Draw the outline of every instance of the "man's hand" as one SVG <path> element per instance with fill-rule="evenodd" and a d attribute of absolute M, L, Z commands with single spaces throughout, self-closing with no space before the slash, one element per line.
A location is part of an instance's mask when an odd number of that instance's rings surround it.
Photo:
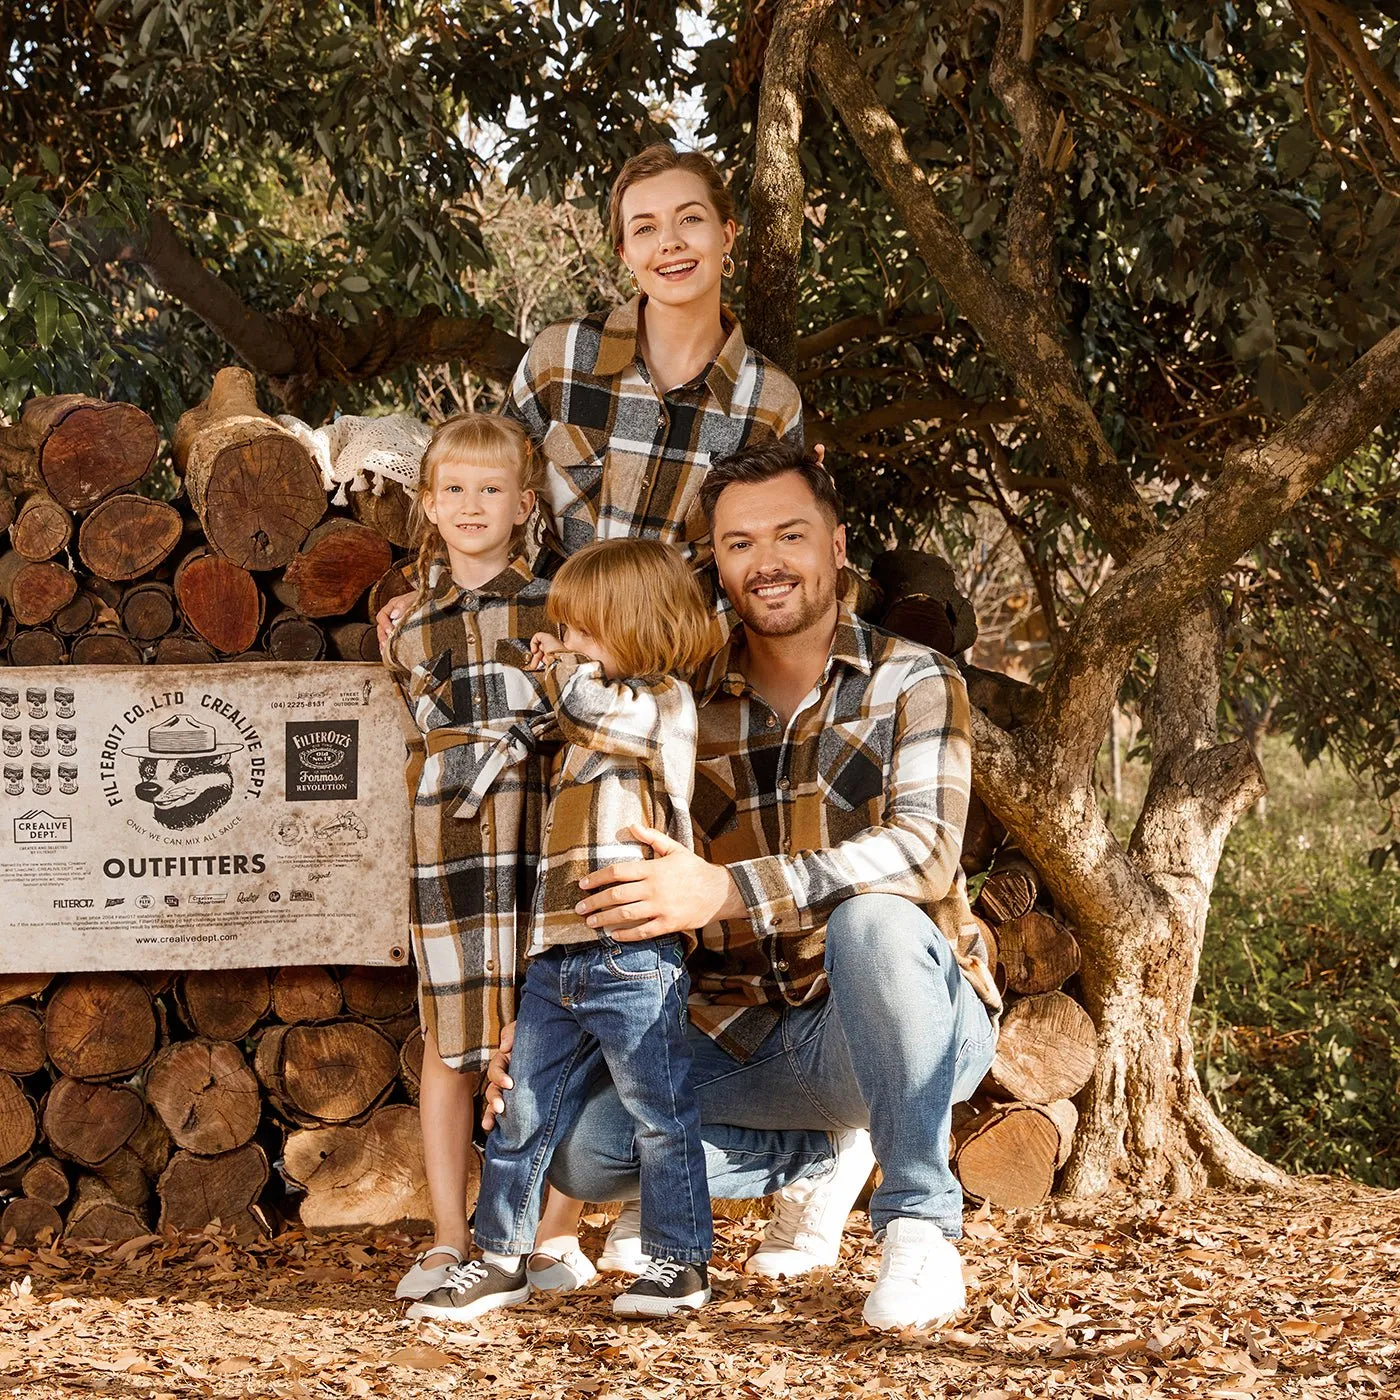
<path fill-rule="evenodd" d="M 656 858 L 616 863 L 587 875 L 579 882 L 581 890 L 594 891 L 574 907 L 590 927 L 605 931 L 620 941 L 639 941 L 702 927 L 718 919 L 743 918 L 747 908 L 726 866 L 711 864 L 659 830 L 637 826 L 619 832 L 620 839 L 638 841 L 651 847 Z"/>
<path fill-rule="evenodd" d="M 514 1087 L 513 1081 L 507 1072 L 515 1037 L 516 1023 L 512 1022 L 503 1027 L 500 1046 L 492 1055 L 487 1066 L 483 1096 L 482 1127 L 488 1133 L 494 1125 L 497 1117 L 505 1111 L 503 1091 Z"/>
<path fill-rule="evenodd" d="M 383 605 L 376 615 L 376 623 L 378 639 L 382 647 L 387 642 L 393 630 L 404 614 L 415 595 L 411 592 L 396 596 Z"/>

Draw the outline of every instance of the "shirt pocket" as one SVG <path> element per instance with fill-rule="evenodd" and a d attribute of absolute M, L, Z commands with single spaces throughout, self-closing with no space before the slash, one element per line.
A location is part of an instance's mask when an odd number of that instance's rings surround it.
<path fill-rule="evenodd" d="M 553 422 L 541 443 L 541 452 L 549 469 L 546 490 L 549 505 L 556 517 L 562 517 L 582 505 L 587 507 L 591 516 L 596 519 L 600 508 L 605 466 L 609 448 L 609 438 L 606 430 L 582 427 L 570 422 Z"/>
<path fill-rule="evenodd" d="M 888 772 L 892 756 L 893 730 L 891 723 L 869 717 L 830 725 L 819 739 L 817 783 L 822 799 L 842 811 L 855 812 L 873 803 L 883 804 Z"/>
<path fill-rule="evenodd" d="M 407 694 L 417 725 L 421 732 L 452 725 L 455 721 L 455 708 L 453 702 L 453 652 L 447 649 L 415 666 L 408 677 Z"/>

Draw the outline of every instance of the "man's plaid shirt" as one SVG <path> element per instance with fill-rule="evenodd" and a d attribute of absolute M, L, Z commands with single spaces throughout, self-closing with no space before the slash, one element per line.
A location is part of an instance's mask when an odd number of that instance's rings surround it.
<path fill-rule="evenodd" d="M 691 810 L 702 855 L 728 866 L 749 911 L 749 919 L 720 922 L 701 930 L 701 946 L 691 959 L 691 1020 L 742 1061 L 754 1052 L 778 1022 L 781 1007 L 808 1004 L 827 993 L 824 963 L 826 921 L 834 906 L 859 893 L 896 894 L 924 906 L 952 944 L 959 966 L 992 1012 L 1001 1010 L 984 939 L 968 907 L 959 858 L 970 793 L 971 751 L 969 705 L 964 681 L 951 663 L 930 650 L 866 624 L 842 602 L 829 658 L 820 683 L 785 727 L 738 669 L 744 634 L 741 625 L 696 686 L 700 738 Z"/>
<path fill-rule="evenodd" d="M 690 849 L 694 843 L 689 806 L 695 769 L 696 706 L 688 684 L 670 676 L 608 682 L 599 664 L 565 651 L 553 657 L 541 679 L 553 705 L 559 735 L 567 744 L 556 764 L 552 796 L 544 829 L 529 951 L 533 954 L 555 945 L 596 941 L 598 935 L 574 911 L 583 894 L 577 883 L 583 876 L 615 862 L 646 858 L 650 848 L 616 838 L 621 829 L 640 824 L 660 830 Z M 696 944 L 693 933 L 684 935 L 690 948 Z"/>
<path fill-rule="evenodd" d="M 596 538 L 651 537 L 681 547 L 699 566 L 710 559 L 707 525 L 699 505 L 699 487 L 709 465 L 749 443 L 780 438 L 802 442 L 801 399 L 793 380 L 745 343 L 741 326 L 729 312 L 722 313 L 727 340 L 714 361 L 692 381 L 658 394 L 637 347 L 640 295 L 609 313 L 596 313 L 551 325 L 539 333 L 517 370 L 504 411 L 522 421 L 546 459 L 545 501 L 551 513 L 558 546 L 566 558 Z"/>
<path fill-rule="evenodd" d="M 419 974 L 421 1015 L 444 1062 L 458 1069 L 480 1068 L 499 1042 L 502 1025 L 514 1019 L 516 980 L 524 953 L 547 790 L 547 761 L 533 735 L 550 710 L 519 662 L 528 656 L 530 637 L 550 627 L 544 611 L 548 585 L 518 559 L 477 591 L 458 588 L 444 564 L 434 566 L 425 598 L 408 612 L 391 638 L 385 659 L 406 697 L 407 781 L 413 817 L 412 934 Z"/>

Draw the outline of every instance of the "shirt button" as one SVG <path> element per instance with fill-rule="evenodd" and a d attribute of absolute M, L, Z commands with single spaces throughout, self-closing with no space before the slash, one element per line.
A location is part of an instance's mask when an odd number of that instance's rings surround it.
<path fill-rule="evenodd" d="M 777 721 L 775 716 L 769 715 L 766 721 L 766 727 L 770 729 L 776 727 Z"/>
<path fill-rule="evenodd" d="M 481 835 L 486 836 L 490 836 L 490 825 L 486 822 L 479 823 Z"/>
<path fill-rule="evenodd" d="M 784 960 L 779 960 L 775 965 L 776 969 L 781 972 L 787 972 L 789 964 Z"/>
<path fill-rule="evenodd" d="M 781 791 L 788 791 L 791 787 L 790 779 L 784 778 L 779 781 L 778 786 Z"/>
<path fill-rule="evenodd" d="M 492 891 L 486 891 L 484 897 L 485 902 L 488 906 L 496 904 L 496 894 Z"/>
<path fill-rule="evenodd" d="M 485 967 L 488 972 L 494 971 L 496 966 L 494 960 L 487 960 Z"/>

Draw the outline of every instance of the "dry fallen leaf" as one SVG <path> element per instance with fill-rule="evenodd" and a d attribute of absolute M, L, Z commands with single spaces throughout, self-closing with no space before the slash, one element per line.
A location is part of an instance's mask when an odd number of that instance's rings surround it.
<path fill-rule="evenodd" d="M 384 1364 L 418 1370 L 435 1370 L 459 1364 L 458 1359 L 444 1352 L 431 1347 L 419 1345 L 410 1345 L 401 1348 L 384 1358 Z"/>

